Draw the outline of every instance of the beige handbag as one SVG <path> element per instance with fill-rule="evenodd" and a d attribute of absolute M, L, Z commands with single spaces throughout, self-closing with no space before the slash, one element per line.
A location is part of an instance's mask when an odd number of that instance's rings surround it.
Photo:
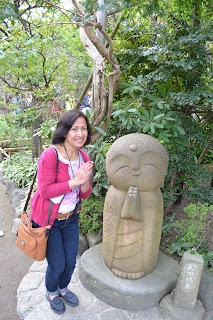
<path fill-rule="evenodd" d="M 50 200 L 48 215 L 47 226 L 43 227 L 33 228 L 32 225 L 32 220 L 29 215 L 26 211 L 31 195 L 36 178 L 37 172 L 36 173 L 28 195 L 21 218 L 21 223 L 18 229 L 17 234 L 17 238 L 16 243 L 19 248 L 31 258 L 37 260 L 35 261 L 40 261 L 45 259 L 46 255 L 47 242 L 49 234 L 49 230 L 50 226 L 49 224 L 52 208 L 53 202 Z M 57 173 L 58 171 L 58 154 L 55 148 L 54 149 L 57 155 Z"/>

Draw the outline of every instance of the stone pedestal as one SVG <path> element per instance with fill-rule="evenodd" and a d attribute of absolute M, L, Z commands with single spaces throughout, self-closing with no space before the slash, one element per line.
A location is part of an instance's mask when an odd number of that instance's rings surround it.
<path fill-rule="evenodd" d="M 84 287 L 94 294 L 97 298 L 114 307 L 127 310 L 141 310 L 156 306 L 163 297 L 172 291 L 176 284 L 179 270 L 179 264 L 168 256 L 160 252 L 158 258 L 156 268 L 149 274 L 141 278 L 136 280 L 122 279 L 115 276 L 104 264 L 102 253 L 102 244 L 99 244 L 85 251 L 80 260 L 79 271 L 79 277 Z"/>

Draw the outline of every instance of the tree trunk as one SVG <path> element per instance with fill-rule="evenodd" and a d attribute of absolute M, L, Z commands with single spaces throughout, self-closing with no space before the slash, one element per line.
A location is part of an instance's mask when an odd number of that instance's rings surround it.
<path fill-rule="evenodd" d="M 93 59 L 94 65 L 93 77 L 94 105 L 94 110 L 92 118 L 92 125 L 95 127 L 99 127 L 106 131 L 113 109 L 113 98 L 119 83 L 120 75 L 121 74 L 120 67 L 117 60 L 113 54 L 113 42 L 110 36 L 106 32 L 103 25 L 99 22 L 96 23 L 94 20 L 90 20 L 85 24 L 79 21 L 78 25 L 80 28 L 80 34 L 81 40 L 89 56 Z M 80 6 L 77 0 L 72 0 L 73 4 L 83 18 L 84 14 L 85 15 L 83 7 Z M 95 28 L 109 44 L 109 48 L 106 47 L 93 31 Z M 92 135 L 92 144 L 101 136 L 101 132 L 95 131 Z M 112 72 L 106 72 L 106 66 L 105 61 L 107 61 L 111 67 Z M 108 83 L 108 91 L 106 90 L 105 79 L 107 79 Z"/>
<path fill-rule="evenodd" d="M 42 116 L 39 116 L 36 121 L 32 124 L 31 129 L 31 134 L 32 136 L 31 141 L 33 149 L 32 150 L 32 162 L 33 160 L 33 163 L 35 158 L 39 158 L 43 150 L 42 144 L 42 140 L 41 136 L 34 136 L 34 133 L 35 135 L 37 129 L 39 128 L 42 123 Z"/>

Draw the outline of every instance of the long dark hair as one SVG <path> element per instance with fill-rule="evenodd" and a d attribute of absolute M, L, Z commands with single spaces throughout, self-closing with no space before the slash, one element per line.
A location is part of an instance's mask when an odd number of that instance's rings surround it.
<path fill-rule="evenodd" d="M 84 145 L 84 146 L 89 144 L 91 140 L 91 129 L 88 118 L 87 117 L 83 112 L 73 109 L 75 110 L 69 110 L 62 114 L 58 121 L 56 129 L 52 137 L 52 143 L 55 144 L 59 144 L 63 143 L 67 134 L 77 119 L 77 118 L 82 117 L 85 119 L 87 125 L 87 129 L 88 133 L 87 139 Z"/>

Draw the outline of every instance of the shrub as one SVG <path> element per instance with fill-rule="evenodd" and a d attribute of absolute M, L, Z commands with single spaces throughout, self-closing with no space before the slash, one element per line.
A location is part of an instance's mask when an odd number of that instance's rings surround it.
<path fill-rule="evenodd" d="M 80 232 L 81 234 L 92 233 L 92 232 L 97 233 L 100 235 L 102 233 L 102 229 L 103 221 L 102 223 L 103 211 L 104 201 L 100 200 L 98 197 L 91 195 L 88 199 L 84 199 L 82 202 L 82 206 L 79 219 L 79 224 Z"/>
<path fill-rule="evenodd" d="M 206 231 L 209 227 L 208 213 L 213 214 L 213 205 L 209 206 L 208 204 L 203 204 L 199 203 L 195 204 L 192 203 L 183 210 L 187 213 L 188 219 L 184 219 L 177 221 L 173 223 L 173 227 L 175 226 L 176 231 L 177 235 L 173 242 L 169 248 L 169 253 L 172 254 L 176 253 L 178 256 L 182 256 L 185 251 L 191 249 L 197 252 L 203 256 L 204 262 L 204 268 L 209 264 L 213 268 L 213 252 L 208 252 L 206 240 L 204 242 Z"/>
<path fill-rule="evenodd" d="M 37 162 L 33 163 L 32 160 L 31 155 L 23 152 L 18 152 L 9 157 L 4 161 L 3 160 L 2 168 L 3 172 L 7 177 L 9 179 L 14 180 L 17 186 L 23 188 L 28 186 L 32 183 L 37 167 Z"/>

